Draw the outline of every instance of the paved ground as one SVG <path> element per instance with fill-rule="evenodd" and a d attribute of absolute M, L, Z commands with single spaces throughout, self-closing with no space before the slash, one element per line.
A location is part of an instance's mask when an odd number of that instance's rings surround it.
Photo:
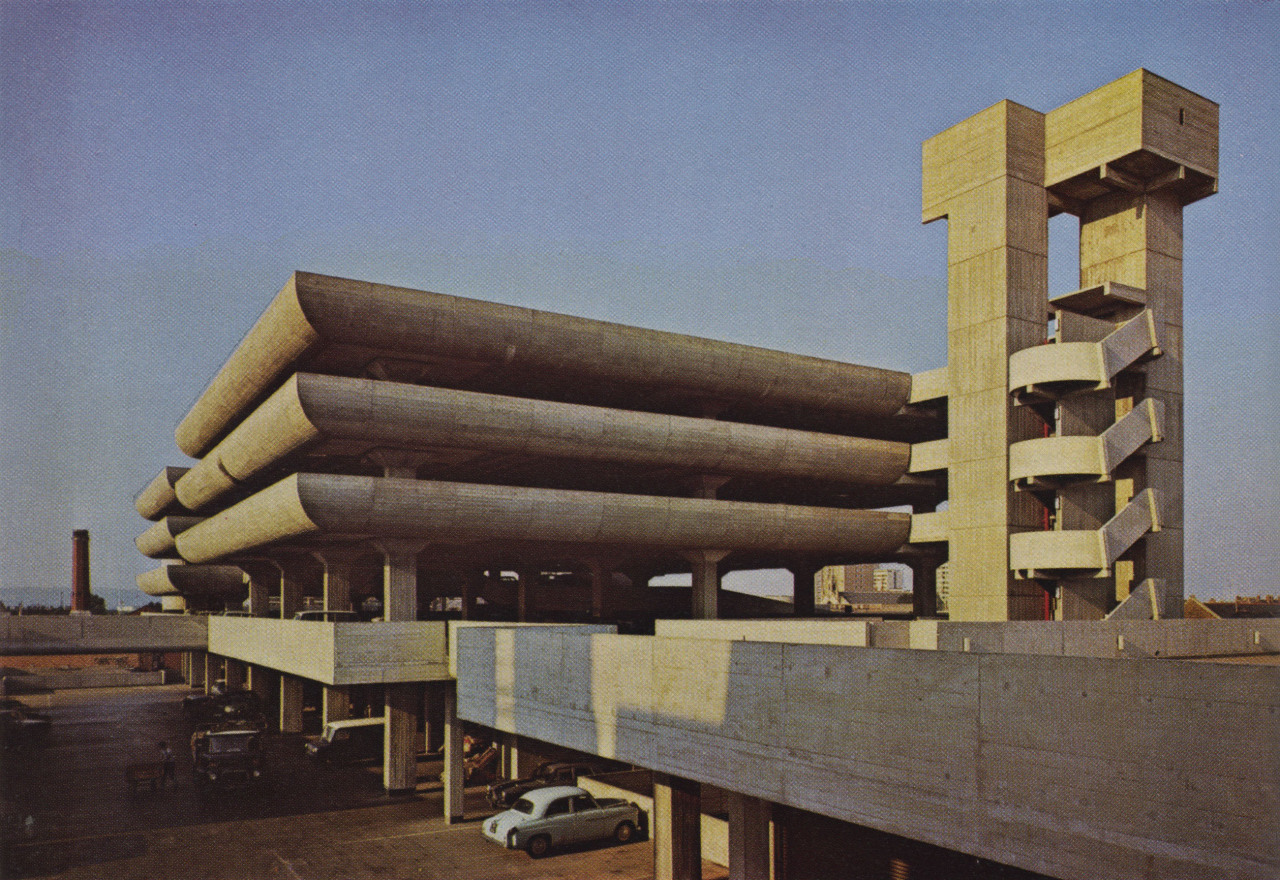
<path fill-rule="evenodd" d="M 604 845 L 562 853 L 535 862 L 522 852 L 509 852 L 481 839 L 478 822 L 487 814 L 480 789 L 468 793 L 469 822 L 447 827 L 441 817 L 439 763 L 419 765 L 422 782 L 414 795 L 391 798 L 381 788 L 378 767 L 315 769 L 302 756 L 302 736 L 275 734 L 267 736 L 268 781 L 258 792 L 210 793 L 193 785 L 186 746 L 191 729 L 179 710 L 185 686 L 83 690 L 24 697 L 25 702 L 54 716 L 54 732 L 46 746 L 0 754 L 4 825 L 0 877 L 81 880 L 352 880 L 530 878 L 652 878 L 652 844 Z M 128 793 L 123 768 L 130 760 L 155 760 L 160 739 L 169 740 L 178 756 L 178 786 L 155 792 Z M 707 862 L 704 877 L 724 878 L 727 872 Z"/>

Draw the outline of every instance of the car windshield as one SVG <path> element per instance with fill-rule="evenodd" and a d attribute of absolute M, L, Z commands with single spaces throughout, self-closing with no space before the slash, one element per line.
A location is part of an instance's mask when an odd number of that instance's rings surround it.
<path fill-rule="evenodd" d="M 231 736 L 222 735 L 209 737 L 209 752 L 223 754 L 249 751 L 255 746 L 255 736 Z"/>
<path fill-rule="evenodd" d="M 511 809 L 517 812 L 528 815 L 532 813 L 534 809 L 534 804 L 529 800 L 525 798 L 520 798 L 512 805 Z"/>

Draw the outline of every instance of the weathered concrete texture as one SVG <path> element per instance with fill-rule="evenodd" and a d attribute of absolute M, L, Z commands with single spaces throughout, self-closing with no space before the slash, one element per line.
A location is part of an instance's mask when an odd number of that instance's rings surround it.
<path fill-rule="evenodd" d="M 209 562 L 268 546 L 336 537 L 420 539 L 435 545 L 470 545 L 496 541 L 653 548 L 669 550 L 765 550 L 776 553 L 890 554 L 908 540 L 910 514 L 657 496 L 644 496 L 323 474 L 296 474 L 183 532 L 177 538 L 179 552 L 190 562 Z"/>
<path fill-rule="evenodd" d="M 180 516 L 165 516 L 156 522 L 135 540 L 135 545 L 142 555 L 155 559 L 179 559 L 175 541 L 176 535 L 202 521 L 202 517 Z"/>
<path fill-rule="evenodd" d="M 1280 844 L 1273 823 L 1280 810 L 1280 680 L 1273 669 L 1155 660 L 974 654 L 599 635 L 577 638 L 556 632 L 475 630 L 459 631 L 459 715 L 468 720 L 601 755 L 1061 878 L 1273 878 L 1280 867 Z"/>
<path fill-rule="evenodd" d="M 345 454 L 386 446 L 426 451 L 438 459 L 442 450 L 474 454 L 507 454 L 674 468 L 696 474 L 757 475 L 810 478 L 873 485 L 890 485 L 906 473 L 910 444 L 689 417 L 588 406 L 365 379 L 295 373 L 266 402 L 246 418 L 175 485 L 179 500 L 196 511 L 288 456 L 305 448 L 313 456 L 324 443 Z"/>
<path fill-rule="evenodd" d="M 776 406 L 807 406 L 862 417 L 891 418 L 906 404 L 912 379 L 908 374 L 669 333 L 402 288 L 296 272 L 179 425 L 175 436 L 180 450 L 200 458 L 252 407 L 283 380 L 287 372 L 327 358 L 340 362 L 356 348 L 362 364 L 379 357 L 420 362 L 420 371 L 446 370 L 450 361 L 501 369 L 514 377 L 540 375 L 559 381 L 681 391 L 719 401 L 742 401 Z"/>
<path fill-rule="evenodd" d="M 19 615 L 0 615 L 0 655 L 82 654 L 204 650 L 207 643 L 206 618 L 170 615 L 115 616 L 111 615 L 41 616 Z"/>
<path fill-rule="evenodd" d="M 185 513 L 177 499 L 175 487 L 178 480 L 187 472 L 188 468 L 171 466 L 163 468 L 160 472 L 135 499 L 135 508 L 144 519 L 156 520 L 166 515 Z"/>
<path fill-rule="evenodd" d="M 136 580 L 139 589 L 151 596 L 170 596 L 175 595 L 210 598 L 239 598 L 245 591 L 248 579 L 243 570 L 235 565 L 189 565 L 180 563 L 162 566 L 139 575 Z"/>
<path fill-rule="evenodd" d="M 442 621 L 387 621 L 363 623 L 334 623 L 237 617 L 209 617 L 208 648 L 209 652 L 329 685 L 393 683 L 439 680 L 449 676 L 446 648 L 446 624 Z"/>

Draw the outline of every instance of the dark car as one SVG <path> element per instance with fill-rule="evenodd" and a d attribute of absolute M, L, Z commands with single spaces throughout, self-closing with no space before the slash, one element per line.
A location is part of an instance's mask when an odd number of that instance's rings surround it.
<path fill-rule="evenodd" d="M 226 786 L 250 784 L 261 780 L 263 771 L 262 734 L 257 730 L 250 728 L 216 728 L 198 731 L 191 737 L 191 748 L 194 779 L 198 785 L 211 784 Z"/>
<path fill-rule="evenodd" d="M 320 736 L 310 739 L 305 745 L 306 754 L 313 762 L 329 764 L 343 764 L 382 758 L 385 721 L 383 717 L 333 721 L 326 724 Z"/>
<path fill-rule="evenodd" d="M 588 776 L 603 772 L 603 766 L 597 763 L 583 762 L 547 762 L 538 766 L 529 777 L 493 784 L 488 788 L 487 795 L 490 803 L 497 809 L 508 809 L 517 800 L 529 791 L 550 786 L 576 785 L 576 781 L 579 776 Z"/>
<path fill-rule="evenodd" d="M 0 710 L 0 747 L 7 749 L 23 748 L 43 743 L 49 735 L 52 727 L 52 722 L 50 716 L 34 711 L 19 701 L 6 697 Z"/>
<path fill-rule="evenodd" d="M 198 694 L 185 697 L 182 706 L 184 715 L 199 725 L 230 724 L 255 728 L 260 731 L 266 729 L 266 720 L 262 700 L 257 694 L 250 691 L 234 691 L 229 693 L 204 695 Z"/>

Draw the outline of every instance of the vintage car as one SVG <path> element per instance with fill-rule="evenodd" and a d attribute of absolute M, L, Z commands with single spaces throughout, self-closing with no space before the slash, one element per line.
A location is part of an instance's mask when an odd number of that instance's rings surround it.
<path fill-rule="evenodd" d="M 589 776 L 603 771 L 602 766 L 596 763 L 578 762 L 544 762 L 536 768 L 530 776 L 518 779 L 495 783 L 489 786 L 486 797 L 494 808 L 502 810 L 509 808 L 514 802 L 526 793 L 535 789 L 556 785 L 575 785 L 579 776 Z"/>
<path fill-rule="evenodd" d="M 197 784 L 214 784 L 226 786 L 259 782 L 263 777 L 263 760 L 260 731 L 252 728 L 232 728 L 199 729 L 192 737 L 191 746 L 194 778 Z"/>
<path fill-rule="evenodd" d="M 11 698 L 5 698 L 0 709 L 0 748 L 7 749 L 23 748 L 42 743 L 49 735 L 52 725 L 50 716 L 33 710 L 19 701 Z"/>
<path fill-rule="evenodd" d="M 320 736 L 308 739 L 304 746 L 306 754 L 312 761 L 331 765 L 352 763 L 364 760 L 380 759 L 383 754 L 385 719 L 381 717 L 332 721 L 326 724 Z"/>
<path fill-rule="evenodd" d="M 511 849 L 525 849 L 533 858 L 541 857 L 554 847 L 611 839 L 623 844 L 636 839 L 643 827 L 643 814 L 638 805 L 620 798 L 595 798 L 584 790 L 574 786 L 552 786 L 533 790 L 517 800 L 510 809 L 483 822 L 482 833 L 489 840 Z"/>
<path fill-rule="evenodd" d="M 184 715 L 196 723 L 205 726 L 216 724 L 234 724 L 253 727 L 260 731 L 266 729 L 266 720 L 261 697 L 250 691 L 233 691 L 226 693 L 197 694 L 184 697 L 182 707 Z"/>

